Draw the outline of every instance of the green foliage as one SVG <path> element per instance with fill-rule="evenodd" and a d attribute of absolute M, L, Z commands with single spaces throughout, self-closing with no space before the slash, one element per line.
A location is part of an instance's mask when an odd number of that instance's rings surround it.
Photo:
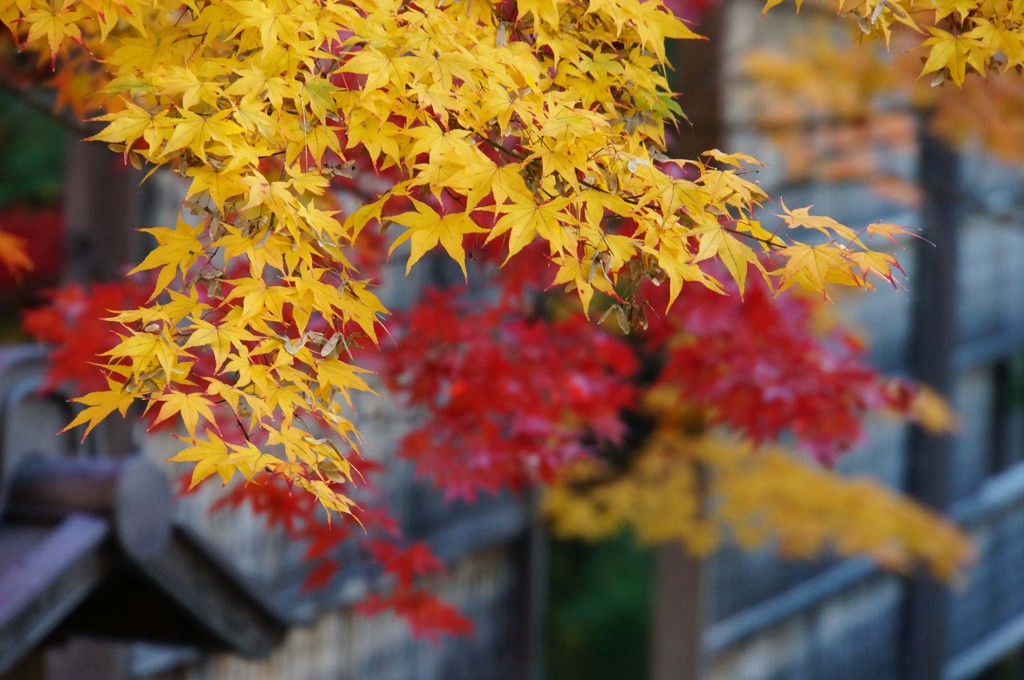
<path fill-rule="evenodd" d="M 650 579 L 650 551 L 638 548 L 636 542 L 628 533 L 623 532 L 597 544 L 577 541 L 554 541 L 551 546 L 550 565 L 550 604 L 547 634 L 547 677 L 563 680 L 616 680 L 645 677 L 647 662 L 647 630 L 652 593 Z"/>
<path fill-rule="evenodd" d="M 59 199 L 63 181 L 66 134 L 62 127 L 51 118 L 41 114 L 16 97 L 0 89 L 0 156 L 3 160 L 0 164 L 0 208 L 16 203 L 52 203 Z"/>

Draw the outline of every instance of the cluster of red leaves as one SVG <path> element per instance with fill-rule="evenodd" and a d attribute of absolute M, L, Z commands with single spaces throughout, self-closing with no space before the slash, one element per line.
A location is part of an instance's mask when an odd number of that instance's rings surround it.
<path fill-rule="evenodd" d="M 72 384 L 76 391 L 83 393 L 108 388 L 103 375 L 95 366 L 100 354 L 110 349 L 116 339 L 114 335 L 115 326 L 104 320 L 117 310 L 133 308 L 143 303 L 148 296 L 145 288 L 131 278 L 109 283 L 95 283 L 85 286 L 73 283 L 42 293 L 47 304 L 25 311 L 22 321 L 24 329 L 36 340 L 47 343 L 52 346 L 45 388 L 50 389 L 62 384 Z"/>
<path fill-rule="evenodd" d="M 419 542 L 404 548 L 398 548 L 393 542 L 371 541 L 367 545 L 375 559 L 396 582 L 394 589 L 386 596 L 372 594 L 357 606 L 357 611 L 370 615 L 385 611 L 389 611 L 404 618 L 409 624 L 413 634 L 437 642 L 440 634 L 455 635 L 471 634 L 473 630 L 473 623 L 453 607 L 448 605 L 424 588 L 416 586 L 416 578 L 444 574 L 445 568 L 426 543 Z"/>
<path fill-rule="evenodd" d="M 760 280 L 751 281 L 742 298 L 734 289 L 724 296 L 699 285 L 687 286 L 667 313 L 667 289 L 652 286 L 640 292 L 648 328 L 626 339 L 617 328 L 610 332 L 577 314 L 536 314 L 540 293 L 524 284 L 541 280 L 547 265 L 543 251 L 527 249 L 490 279 L 501 290 L 495 303 L 475 305 L 467 294 L 429 292 L 421 303 L 396 318 L 389 329 L 398 342 L 382 348 L 379 370 L 388 388 L 425 416 L 401 441 L 399 455 L 414 461 L 421 476 L 428 478 L 450 498 L 473 499 L 477 493 L 550 481 L 567 462 L 643 433 L 626 433 L 623 412 L 642 410 L 645 395 L 654 390 L 674 392 L 679 405 L 690 405 L 707 427 L 724 426 L 759 444 L 786 439 L 828 464 L 858 441 L 866 415 L 887 410 L 908 414 L 914 391 L 908 382 L 882 377 L 865 363 L 862 343 L 840 326 L 823 322 L 819 300 L 789 292 L 775 297 Z M 490 266 L 500 248 L 489 246 L 476 251 L 476 261 Z"/>
<path fill-rule="evenodd" d="M 520 313 L 509 303 L 474 307 L 450 293 L 433 292 L 408 312 L 396 318 L 392 328 L 400 341 L 383 349 L 379 370 L 387 388 L 401 395 L 408 404 L 427 412 L 423 424 L 409 432 L 400 443 L 400 455 L 415 461 L 418 473 L 443 490 L 447 498 L 473 500 L 479 491 L 496 493 L 506 486 L 516 489 L 550 480 L 564 465 L 592 450 L 591 443 L 620 442 L 624 433 L 620 413 L 635 402 L 636 390 L 630 380 L 637 367 L 636 357 L 623 340 L 599 331 L 577 313 L 553 321 Z"/>
<path fill-rule="evenodd" d="M 359 525 L 352 522 L 324 521 L 321 509 L 313 495 L 295 491 L 280 477 L 261 473 L 246 484 L 233 484 L 213 506 L 213 510 L 246 506 L 266 520 L 270 529 L 280 529 L 293 541 L 306 546 L 302 557 L 310 567 L 302 590 L 311 591 L 327 587 L 342 568 L 335 556 L 342 543 L 352 540 L 358 545 L 363 558 L 372 560 L 390 580 L 382 585 L 388 590 L 370 593 L 356 605 L 357 611 L 370 615 L 386 611 L 405 619 L 414 635 L 437 642 L 441 634 L 459 635 L 473 632 L 473 623 L 455 608 L 445 603 L 418 582 L 425 577 L 444 574 L 444 566 L 425 542 L 403 545 L 398 525 L 385 509 L 368 503 L 354 507 L 353 514 Z M 352 463 L 365 475 L 380 471 L 377 465 L 356 456 Z"/>
<path fill-rule="evenodd" d="M 721 295 L 699 286 L 686 287 L 668 315 L 648 315 L 650 325 L 642 340 L 645 352 L 661 359 L 654 387 L 673 389 L 683 401 L 691 403 L 713 425 L 723 425 L 759 444 L 791 437 L 799 446 L 827 464 L 856 443 L 862 434 L 863 419 L 871 412 L 888 411 L 908 412 L 914 390 L 906 381 L 882 377 L 864 361 L 864 345 L 843 327 L 822 322 L 819 301 L 800 294 L 782 294 L 774 298 L 760 280 L 754 280 L 741 300 L 737 294 Z M 646 296 L 655 308 L 664 308 L 666 290 L 651 289 Z"/>
<path fill-rule="evenodd" d="M 383 598 L 373 593 L 357 606 L 357 611 L 363 614 L 371 615 L 383 612 L 390 612 L 405 619 L 414 635 L 425 638 L 437 643 L 440 635 L 471 635 L 474 628 L 471 620 L 465 617 L 458 609 L 446 604 L 428 591 L 420 588 L 401 590 Z"/>

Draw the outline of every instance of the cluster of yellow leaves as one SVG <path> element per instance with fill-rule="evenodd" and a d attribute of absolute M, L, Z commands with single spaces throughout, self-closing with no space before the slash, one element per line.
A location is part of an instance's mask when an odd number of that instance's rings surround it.
<path fill-rule="evenodd" d="M 918 193 L 914 185 L 897 181 L 879 170 L 878 153 L 911 152 L 916 138 L 913 118 L 903 111 L 880 109 L 878 95 L 894 93 L 904 87 L 913 93 L 916 71 L 912 63 L 910 72 L 903 68 L 904 59 L 883 59 L 877 50 L 837 44 L 830 36 L 836 29 L 836 18 L 817 16 L 799 18 L 800 24 L 785 50 L 755 49 L 745 58 L 744 71 L 753 80 L 748 96 L 757 101 L 755 124 L 783 151 L 787 178 L 797 181 L 813 178 L 820 181 L 860 181 L 882 194 L 904 201 Z"/>
<path fill-rule="evenodd" d="M 917 137 L 917 119 L 909 107 L 928 112 L 929 131 L 951 144 L 976 143 L 995 156 L 1016 161 L 1024 159 L 1024 122 L 1018 112 L 1024 107 L 1024 79 L 1013 75 L 988 78 L 968 78 L 958 87 L 933 87 L 929 79 L 918 78 L 921 70 L 920 50 L 914 50 L 916 35 L 906 31 L 893 36 L 891 54 L 833 41 L 836 19 L 817 15 L 804 18 L 784 50 L 755 50 L 746 58 L 745 71 L 754 80 L 750 95 L 758 100 L 757 124 L 784 153 L 789 178 L 801 180 L 811 176 L 822 181 L 860 181 L 891 200 L 917 205 L 920 189 L 910 181 L 887 172 L 879 155 L 896 151 L 913 152 Z"/>
<path fill-rule="evenodd" d="M 346 249 L 371 222 L 399 231 L 392 249 L 409 242 L 409 267 L 438 245 L 465 269 L 464 237 L 478 232 L 507 243 L 509 258 L 535 239 L 546 241 L 557 284 L 577 292 L 586 310 L 596 290 L 609 294 L 645 278 L 668 280 L 673 300 L 685 282 L 721 288 L 703 268 L 717 258 L 742 287 L 750 266 L 781 288 L 796 284 L 822 291 L 827 282 L 864 285 L 870 272 L 892 279 L 891 260 L 864 255 L 860 234 L 830 220 L 787 209 L 783 224 L 826 234 L 815 246 L 801 245 L 753 220 L 750 212 L 767 198 L 743 170 L 753 159 L 714 152 L 695 162 L 665 158 L 665 127 L 679 111 L 666 85 L 664 39 L 697 37 L 656 0 L 521 0 L 517 1 L 283 0 L 0 0 L 0 19 L 22 45 L 47 53 L 58 69 L 91 55 L 108 82 L 106 127 L 96 135 L 137 165 L 168 166 L 188 180 L 188 212 L 175 226 L 148 230 L 158 243 L 136 271 L 155 270 L 157 282 L 148 305 L 116 315 L 124 330 L 121 342 L 108 353 L 109 390 L 89 395 L 73 425 L 88 426 L 142 398 L 163 419 L 180 418 L 188 434 L 179 460 L 196 462 L 193 481 L 268 468 L 317 494 L 327 507 L 344 510 L 350 500 L 327 487 L 323 467 L 349 472 L 341 449 L 319 436 L 324 425 L 348 448 L 359 442 L 343 407 L 352 392 L 369 388 L 344 353 L 357 335 L 376 340 L 376 323 L 386 310 L 346 257 Z M 401 178 L 360 208 L 341 216 L 320 199 L 347 162 L 360 158 Z M 230 444 L 219 432 L 215 409 L 225 407 L 245 435 L 245 444 Z M 196 374 L 197 353 L 213 353 L 215 373 Z M 775 250 L 785 265 L 769 272 L 758 254 Z M 625 220 L 631 225 L 625 236 L 610 231 Z"/>
<path fill-rule="evenodd" d="M 696 555 L 707 555 L 728 536 L 744 548 L 771 547 L 788 557 L 811 558 L 827 553 L 843 556 L 866 556 L 891 569 L 909 573 L 920 564 L 940 579 L 951 580 L 974 555 L 970 540 L 949 522 L 868 478 L 844 478 L 777 448 L 755 449 L 749 442 L 712 434 L 697 435 L 666 421 L 651 435 L 626 470 L 618 471 L 591 459 L 573 466 L 545 497 L 545 510 L 557 535 L 594 540 L 606 538 L 628 527 L 642 543 L 653 544 L 678 540 Z"/>
<path fill-rule="evenodd" d="M 1024 5 L 1008 0 L 867 0 L 850 9 L 849 14 L 856 22 L 861 36 L 870 39 L 882 38 L 888 45 L 897 27 L 901 26 L 917 34 L 921 46 L 926 52 L 920 75 L 933 74 L 933 85 L 948 79 L 961 86 L 971 72 L 983 75 L 992 70 L 1024 69 Z M 782 0 L 766 0 L 764 11 L 781 4 Z M 835 4 L 841 13 L 846 10 L 847 0 L 839 0 Z M 798 10 L 803 0 L 796 0 Z"/>
<path fill-rule="evenodd" d="M 931 119 L 931 128 L 938 135 L 953 144 L 960 145 L 966 142 L 978 143 L 988 152 L 998 157 L 1015 162 L 1024 161 L 1024 119 L 1020 114 L 1024 109 L 1024 82 L 1021 78 L 999 77 L 986 81 L 976 78 L 968 79 L 962 88 L 961 96 L 955 96 L 951 93 L 936 100 Z"/>

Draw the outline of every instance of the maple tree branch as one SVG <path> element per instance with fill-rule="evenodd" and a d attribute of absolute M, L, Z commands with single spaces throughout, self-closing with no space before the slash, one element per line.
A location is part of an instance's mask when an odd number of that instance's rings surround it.
<path fill-rule="evenodd" d="M 631 205 L 639 205 L 639 195 L 621 194 L 614 194 L 609 190 L 603 188 L 579 178 L 579 183 L 589 189 L 610 195 L 615 195 Z"/>
<path fill-rule="evenodd" d="M 500 151 L 522 162 L 526 161 L 526 157 L 508 149 L 498 142 L 482 135 L 482 140 Z M 578 180 L 580 184 L 590 189 L 611 195 L 610 191 L 582 179 Z M 630 195 L 620 195 L 620 198 L 631 204 L 636 205 L 639 197 Z"/>
<path fill-rule="evenodd" d="M 481 139 L 492 146 L 505 154 L 522 162 L 526 162 L 526 157 L 506 148 L 500 143 L 487 137 L 482 135 Z"/>
<path fill-rule="evenodd" d="M 723 230 L 739 237 L 742 237 L 762 243 L 773 249 L 781 249 L 785 247 L 785 243 L 779 243 L 775 240 L 779 237 L 774 234 L 769 238 L 760 237 L 747 233 L 739 231 L 730 227 L 722 226 Z"/>
<path fill-rule="evenodd" d="M 236 423 L 238 427 L 239 431 L 247 443 L 253 444 L 250 438 L 249 434 L 241 421 L 240 417 L 232 411 L 232 414 Z M 215 403 L 226 403 L 226 400 L 221 400 Z"/>

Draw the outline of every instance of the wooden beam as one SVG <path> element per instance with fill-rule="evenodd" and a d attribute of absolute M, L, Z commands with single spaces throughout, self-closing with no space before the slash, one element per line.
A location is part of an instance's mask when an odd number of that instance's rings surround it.
<path fill-rule="evenodd" d="M 76 637 L 66 640 L 62 644 L 49 647 L 46 651 L 46 680 L 131 680 L 136 677 L 131 673 L 132 650 L 126 642 L 103 640 L 85 637 Z"/>
<path fill-rule="evenodd" d="M 40 519 L 54 519 L 76 512 L 82 512 L 110 516 L 120 547 L 133 558 L 140 559 L 163 553 L 170 539 L 173 515 L 173 497 L 168 481 L 161 471 L 140 456 L 118 459 L 88 458 L 41 458 L 25 462 L 16 472 L 11 490 L 10 515 Z"/>
<path fill-rule="evenodd" d="M 134 558 L 134 566 L 172 602 L 186 612 L 224 647 L 250 657 L 260 657 L 269 653 L 283 638 L 286 631 L 286 615 L 271 608 L 268 600 L 218 555 L 211 551 L 198 536 L 182 527 L 176 527 L 163 552 Z"/>
<path fill-rule="evenodd" d="M 67 517 L 55 528 L 46 527 L 40 530 L 43 534 L 37 542 L 27 547 L 14 564 L 8 564 L 0 573 L 0 676 L 28 653 L 62 622 L 69 613 L 100 583 L 110 566 L 103 547 L 110 533 L 110 522 L 96 517 L 74 514 Z M 0 533 L 17 531 L 6 526 Z"/>

